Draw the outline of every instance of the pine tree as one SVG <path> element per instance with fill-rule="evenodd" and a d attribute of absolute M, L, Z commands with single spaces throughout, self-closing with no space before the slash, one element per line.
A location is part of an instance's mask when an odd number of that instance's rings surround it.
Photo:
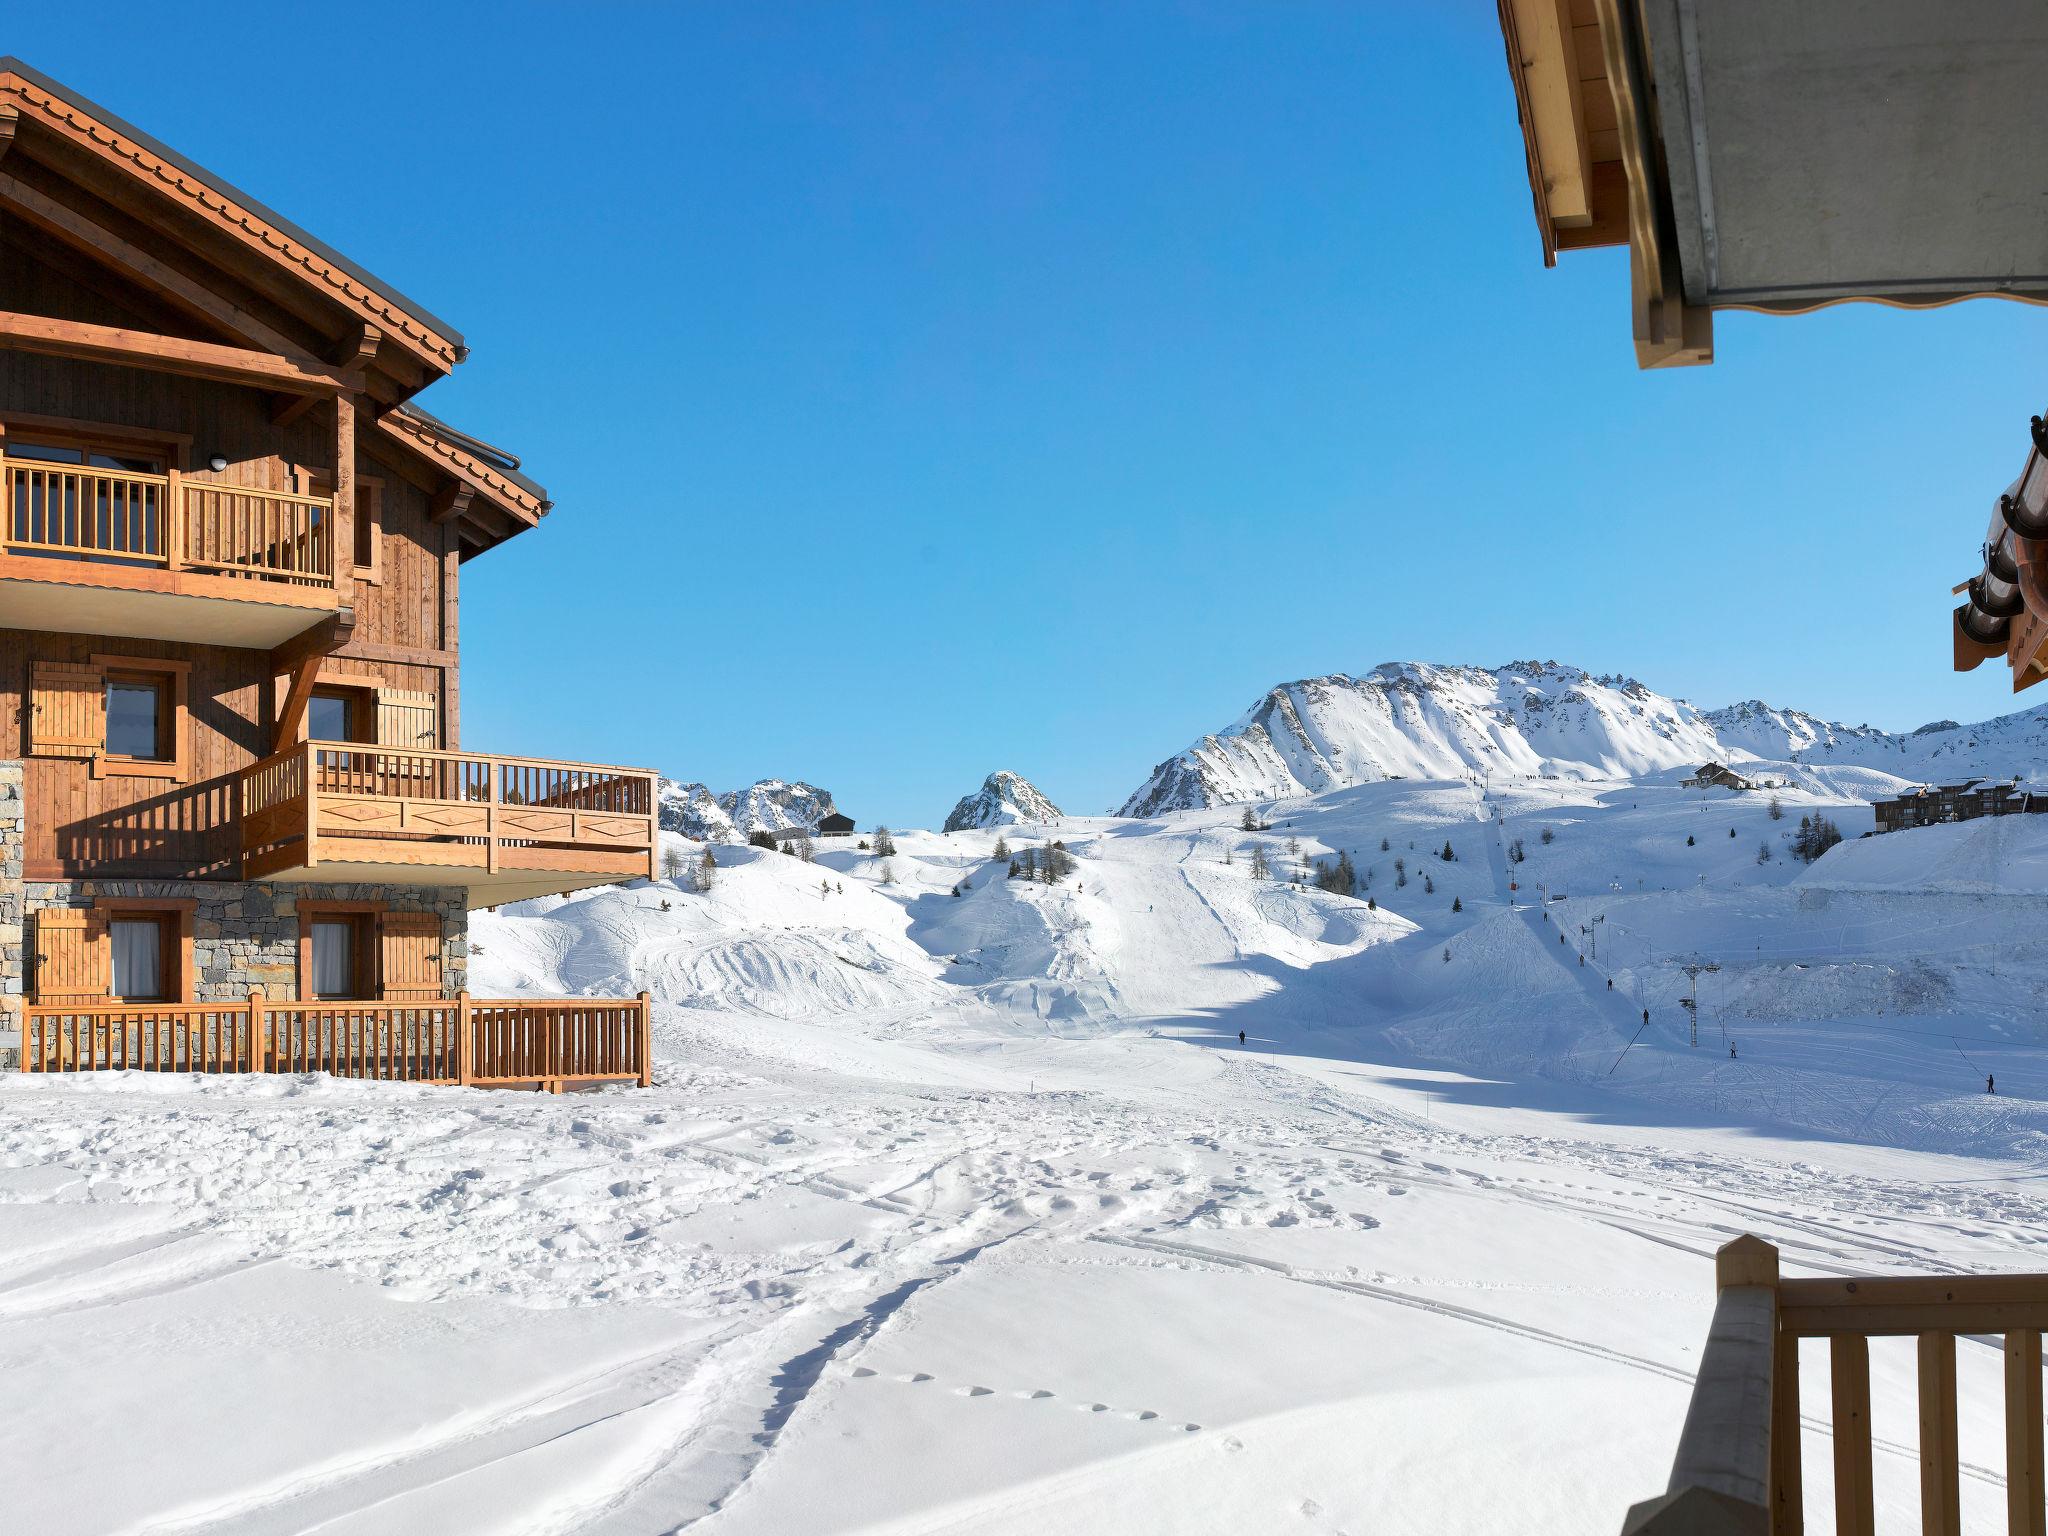
<path fill-rule="evenodd" d="M 1287 853 L 1291 856 L 1297 856 L 1300 852 L 1300 845 L 1297 837 L 1290 835 L 1286 844 Z"/>
<path fill-rule="evenodd" d="M 1253 808 L 1248 805 L 1243 810 L 1240 821 L 1240 829 L 1246 831 L 1253 831 L 1258 830 L 1258 821 Z"/>
<path fill-rule="evenodd" d="M 1425 875 L 1425 893 L 1434 895 L 1434 889 L 1433 876 Z"/>
<path fill-rule="evenodd" d="M 820 887 L 821 891 L 821 899 L 828 898 L 831 894 L 832 887 L 829 879 L 821 879 Z"/>
<path fill-rule="evenodd" d="M 1451 909 L 1453 913 L 1462 913 L 1463 910 L 1461 898 L 1454 896 L 1453 904 Z"/>
<path fill-rule="evenodd" d="M 1772 857 L 1772 851 L 1768 839 L 1760 842 L 1756 860 L 1759 865 L 1769 862 Z"/>
<path fill-rule="evenodd" d="M 1008 859 L 1010 855 L 1010 850 L 1004 836 L 999 833 L 992 851 L 991 857 L 999 861 Z"/>
<path fill-rule="evenodd" d="M 1732 839 L 1736 838 L 1737 832 L 1735 828 L 1731 826 L 1729 829 L 1729 837 Z"/>
<path fill-rule="evenodd" d="M 698 863 L 695 880 L 695 889 L 700 893 L 709 891 L 714 883 L 718 866 L 712 848 L 706 845 Z"/>
<path fill-rule="evenodd" d="M 1781 800 L 1774 794 L 1768 802 L 1767 811 L 1770 819 L 1775 822 L 1782 819 L 1784 814 Z"/>
<path fill-rule="evenodd" d="M 685 873 L 686 862 L 682 849 L 673 845 L 669 845 L 664 848 L 662 863 L 663 877 L 671 882 L 679 881 Z"/>
<path fill-rule="evenodd" d="M 1545 826 L 1540 833 L 1540 841 L 1545 845 L 1549 845 L 1554 841 L 1555 835 L 1554 829 Z"/>
<path fill-rule="evenodd" d="M 1689 848 L 1695 846 L 1695 837 L 1689 834 L 1686 840 L 1686 844 Z"/>
<path fill-rule="evenodd" d="M 1444 862 L 1454 862 L 1456 857 L 1451 842 L 1447 840 L 1442 852 L 1441 857 Z"/>
<path fill-rule="evenodd" d="M 1383 836 L 1380 845 L 1380 851 L 1390 851 L 1390 844 L 1389 839 Z"/>
<path fill-rule="evenodd" d="M 1271 869 L 1263 844 L 1253 844 L 1250 877 L 1258 881 L 1271 878 Z"/>
<path fill-rule="evenodd" d="M 885 826 L 877 826 L 874 833 L 874 853 L 877 858 L 892 858 L 897 852 L 890 830 Z"/>
<path fill-rule="evenodd" d="M 809 835 L 805 834 L 798 838 L 796 844 L 796 850 L 799 857 L 804 863 L 811 863 L 815 861 L 815 846 Z"/>
<path fill-rule="evenodd" d="M 885 860 L 881 867 L 879 875 L 879 883 L 885 886 L 895 884 L 892 864 Z"/>

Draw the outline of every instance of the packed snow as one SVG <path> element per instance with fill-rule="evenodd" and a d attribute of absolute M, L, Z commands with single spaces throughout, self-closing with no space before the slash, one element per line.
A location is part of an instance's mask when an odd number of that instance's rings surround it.
<path fill-rule="evenodd" d="M 713 880 L 641 881 L 476 917 L 472 985 L 479 994 L 655 994 L 657 1086 L 559 1098 L 296 1079 L 16 1078 L 0 1081 L 0 1374 L 11 1427 L 0 1456 L 12 1530 L 66 1532 L 1305 1532 L 1604 1531 L 1663 1484 L 1712 1304 L 1711 1252 L 1740 1230 L 1769 1237 L 1793 1274 L 2038 1270 L 2048 1261 L 2040 1004 L 2048 973 L 2048 819 L 2026 817 L 1871 837 L 1868 805 L 1791 763 L 1777 793 L 1684 789 L 1675 768 L 1391 779 L 1147 816 L 897 834 L 893 855 L 823 838 L 814 858 L 722 844 Z M 2003 1458 L 1997 1341 L 1961 1341 L 1965 1528 L 2003 1529 Z M 1872 1347 L 1880 1520 L 1909 1524 L 1918 1503 L 1912 1345 Z M 1818 1532 L 1830 1468 L 1825 1409 L 1807 1419 L 1805 1464 Z M 1010 855 L 1063 843 L 1075 866 L 1058 884 L 1009 878 Z M 1791 854 L 1802 816 L 1834 820 L 1847 839 L 1809 867 Z M 1347 896 L 1316 878 L 1344 854 L 1360 882 Z M 1806 1352 L 1807 1393 L 1825 1405 L 1825 1352 Z"/>

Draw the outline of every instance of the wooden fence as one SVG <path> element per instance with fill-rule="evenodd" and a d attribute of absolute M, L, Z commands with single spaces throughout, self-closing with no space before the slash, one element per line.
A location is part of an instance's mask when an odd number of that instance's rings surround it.
<path fill-rule="evenodd" d="M 1805 1528 L 1800 1436 L 1799 1340 L 1825 1337 L 1830 1347 L 1835 1523 L 1838 1536 L 1874 1536 L 1869 1338 L 1911 1336 L 1917 1340 L 1921 1529 L 1925 1536 L 1961 1536 L 1955 1340 L 1961 1335 L 1998 1335 L 2003 1341 L 2008 1536 L 2048 1536 L 2044 1499 L 2042 1331 L 2048 1324 L 2048 1274 L 1781 1279 L 1776 1248 L 1748 1235 L 1724 1245 L 1716 1256 L 1718 1300 L 1665 1494 L 1630 1509 L 1623 1536 L 1688 1536 L 1709 1531 L 1737 1536 L 1798 1536 Z"/>
<path fill-rule="evenodd" d="M 625 1081 L 651 1086 L 650 998 L 644 991 L 635 999 L 476 1000 L 461 992 L 454 999 L 428 1002 L 269 1002 L 258 993 L 234 1004 L 112 1004 L 28 1005 L 23 1014 L 22 1070 L 55 1073 L 113 1070 L 244 1073 L 321 1071 L 349 1079 L 489 1087 L 532 1086 L 556 1091 L 583 1083 Z"/>

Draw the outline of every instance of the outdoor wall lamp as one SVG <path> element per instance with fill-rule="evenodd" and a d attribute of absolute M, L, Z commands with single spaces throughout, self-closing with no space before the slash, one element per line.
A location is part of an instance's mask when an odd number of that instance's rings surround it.
<path fill-rule="evenodd" d="M 223 455 L 216 452 L 208 458 L 208 468 L 215 473 L 222 472 L 228 467 L 228 459 Z"/>

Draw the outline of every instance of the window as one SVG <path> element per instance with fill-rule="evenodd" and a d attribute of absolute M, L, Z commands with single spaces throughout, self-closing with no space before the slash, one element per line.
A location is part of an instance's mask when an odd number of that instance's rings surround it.
<path fill-rule="evenodd" d="M 305 1001 L 375 999 L 378 976 L 374 936 L 382 902 L 323 902 L 301 901 L 298 905 L 299 941 L 299 997 Z"/>
<path fill-rule="evenodd" d="M 104 680 L 100 693 L 99 741 L 92 755 L 95 776 L 137 776 L 181 780 L 188 777 L 189 721 L 188 696 L 191 663 L 185 661 L 126 655 L 94 655 L 90 661 Z"/>
<path fill-rule="evenodd" d="M 164 920 L 155 916 L 116 916 L 110 921 L 112 994 L 123 1002 L 152 1002 L 167 1001 Z"/>
<path fill-rule="evenodd" d="M 335 688 L 315 688 L 307 708 L 306 733 L 309 740 L 346 742 L 367 740 L 368 734 L 363 728 L 366 701 L 362 690 Z"/>
<path fill-rule="evenodd" d="M 316 920 L 312 925 L 312 993 L 316 999 L 338 999 L 356 996 L 356 921 L 346 918 Z"/>
<path fill-rule="evenodd" d="M 117 673 L 109 675 L 106 685 L 106 752 L 112 756 L 162 762 L 173 756 L 168 747 L 166 688 L 163 678 Z"/>

